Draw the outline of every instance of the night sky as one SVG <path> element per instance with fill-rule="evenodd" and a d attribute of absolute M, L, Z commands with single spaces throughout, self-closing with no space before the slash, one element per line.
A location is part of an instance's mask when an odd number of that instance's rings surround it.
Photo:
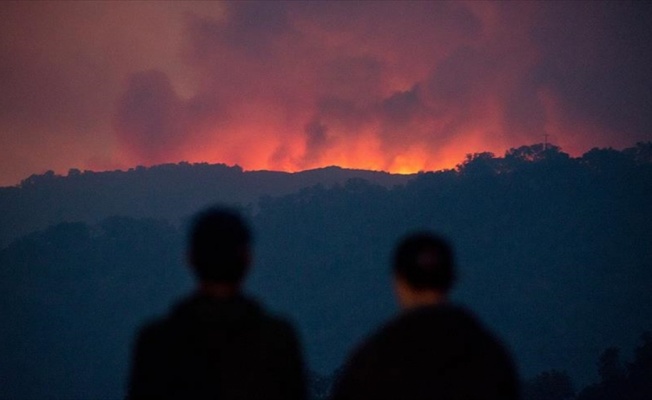
<path fill-rule="evenodd" d="M 179 161 L 236 163 L 246 169 L 303 170 L 327 165 L 404 172 L 455 167 L 469 152 L 492 151 L 501 154 L 510 147 L 542 142 L 545 136 L 574 156 L 597 146 L 621 148 L 652 139 L 652 5 L 644 2 L 364 2 L 219 3 L 207 2 L 7 2 L 0 3 L 0 185 L 13 185 L 30 175 L 51 169 L 63 174 L 70 168 L 104 170 Z"/>

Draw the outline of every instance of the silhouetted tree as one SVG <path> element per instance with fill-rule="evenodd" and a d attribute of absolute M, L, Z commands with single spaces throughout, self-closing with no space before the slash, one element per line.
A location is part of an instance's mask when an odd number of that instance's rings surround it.
<path fill-rule="evenodd" d="M 598 371 L 602 385 L 613 386 L 621 385 L 626 377 L 624 368 L 620 359 L 620 349 L 616 347 L 610 347 L 603 352 L 600 357 L 598 363 Z"/>
<path fill-rule="evenodd" d="M 503 170 L 502 159 L 496 158 L 494 154 L 490 152 L 482 152 L 480 153 L 467 154 L 463 163 L 457 166 L 458 171 L 464 175 L 480 176 L 489 175 L 493 175 L 499 173 Z"/>
<path fill-rule="evenodd" d="M 641 344 L 635 349 L 634 356 L 634 361 L 628 365 L 627 369 L 628 373 L 629 382 L 632 392 L 632 400 L 637 400 L 652 399 L 652 333 L 646 332 L 641 335 Z"/>
<path fill-rule="evenodd" d="M 598 362 L 598 370 L 600 377 L 600 382 L 586 387 L 578 396 L 577 400 L 647 400 L 652 399 L 652 336 L 648 331 L 641 335 L 641 344 L 634 350 L 634 361 L 628 364 L 625 369 L 620 360 L 618 348 L 613 347 L 609 348 L 602 353 Z"/>
<path fill-rule="evenodd" d="M 638 164 L 652 164 L 652 142 L 639 142 L 633 147 L 622 150 L 624 154 L 631 158 Z"/>

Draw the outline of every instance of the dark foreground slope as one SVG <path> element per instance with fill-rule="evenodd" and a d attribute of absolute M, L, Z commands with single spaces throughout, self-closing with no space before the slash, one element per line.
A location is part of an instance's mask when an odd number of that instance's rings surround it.
<path fill-rule="evenodd" d="M 315 186 L 285 196 L 264 198 L 248 211 L 256 229 L 256 265 L 247 286 L 252 293 L 299 324 L 312 368 L 326 374 L 340 365 L 351 346 L 396 310 L 390 290 L 387 264 L 390 248 L 402 233 L 418 228 L 432 228 L 450 237 L 456 247 L 462 274 L 454 297 L 474 309 L 512 348 L 525 378 L 549 369 L 566 370 L 577 383 L 584 384 L 595 379 L 595 361 L 604 349 L 613 345 L 633 349 L 642 331 L 652 329 L 652 171 L 652 147 L 648 144 L 624 151 L 594 150 L 575 160 L 555 148 L 523 147 L 498 158 L 486 153 L 471 156 L 458 170 L 421 174 L 403 186 L 387 188 L 358 178 L 333 187 Z M 162 220 L 115 217 L 91 224 L 66 222 L 16 240 L 0 251 L 0 349 L 4 361 L 0 365 L 0 398 L 119 398 L 122 393 L 133 331 L 142 320 L 164 311 L 171 301 L 192 287 L 183 263 L 183 229 Z"/>

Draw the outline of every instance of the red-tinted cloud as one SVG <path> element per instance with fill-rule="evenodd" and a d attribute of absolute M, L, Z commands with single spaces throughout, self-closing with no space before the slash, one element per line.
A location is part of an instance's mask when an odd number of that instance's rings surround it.
<path fill-rule="evenodd" d="M 463 2 L 265 2 L 181 3 L 3 3 L 0 7 L 0 153 L 0 184 L 10 184 L 34 172 L 71 168 L 110 168 L 184 160 L 237 163 L 248 169 L 268 168 L 294 170 L 333 164 L 404 172 L 455 166 L 467 153 L 486 150 L 500 153 L 509 147 L 542 141 L 544 134 L 575 155 L 596 145 L 621 147 L 652 138 L 652 82 L 649 71 L 652 54 L 649 4 L 555 2 L 537 3 Z"/>

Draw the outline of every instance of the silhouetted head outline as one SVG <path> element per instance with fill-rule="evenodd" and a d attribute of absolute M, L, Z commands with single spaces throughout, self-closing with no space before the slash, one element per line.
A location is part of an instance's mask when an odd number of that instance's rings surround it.
<path fill-rule="evenodd" d="M 444 238 L 426 231 L 409 234 L 401 239 L 395 249 L 392 268 L 395 277 L 400 278 L 412 288 L 419 290 L 436 290 L 446 293 L 451 289 L 455 281 L 455 271 L 454 256 L 452 248 Z"/>
<path fill-rule="evenodd" d="M 233 209 L 221 207 L 213 207 L 201 212 L 195 216 L 189 235 L 189 256 L 191 265 L 199 280 L 203 282 L 232 283 L 240 283 L 247 272 L 250 260 L 250 246 L 252 238 L 249 228 L 239 212 Z"/>

